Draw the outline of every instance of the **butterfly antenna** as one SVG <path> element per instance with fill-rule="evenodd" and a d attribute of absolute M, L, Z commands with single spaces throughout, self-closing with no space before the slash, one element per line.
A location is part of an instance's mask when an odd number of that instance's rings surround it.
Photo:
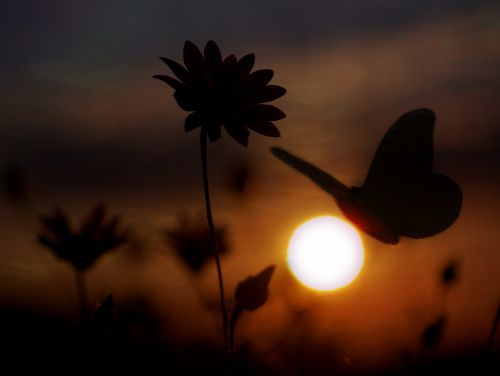
<path fill-rule="evenodd" d="M 345 185 L 324 171 L 312 164 L 279 147 L 271 147 L 271 151 L 273 155 L 291 167 L 305 175 L 322 189 L 334 197 L 334 199 L 343 198 L 348 198 L 351 194 L 350 189 Z"/>

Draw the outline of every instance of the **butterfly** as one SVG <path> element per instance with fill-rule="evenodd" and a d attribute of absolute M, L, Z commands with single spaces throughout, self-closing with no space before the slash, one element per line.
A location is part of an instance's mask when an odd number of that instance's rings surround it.
<path fill-rule="evenodd" d="M 279 159 L 306 176 L 334 198 L 342 213 L 360 230 L 386 244 L 397 244 L 401 236 L 418 239 L 433 236 L 445 230 L 459 217 L 462 201 L 462 190 L 451 178 L 431 171 L 433 160 L 433 132 L 435 120 L 434 111 L 427 109 L 418 109 L 403 114 L 389 129 L 383 138 L 375 154 L 364 182 L 361 187 L 349 187 L 316 166 L 279 147 L 271 147 L 272 153 Z"/>

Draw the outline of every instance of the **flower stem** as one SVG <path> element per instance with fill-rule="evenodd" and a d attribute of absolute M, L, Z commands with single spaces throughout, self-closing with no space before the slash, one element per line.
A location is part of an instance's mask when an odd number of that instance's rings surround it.
<path fill-rule="evenodd" d="M 500 323 L 500 305 L 499 305 L 497 310 L 496 315 L 489 333 L 487 343 L 487 353 L 490 354 L 493 352 L 493 348 L 495 336 L 496 333 Z"/>
<path fill-rule="evenodd" d="M 229 354 L 231 365 L 230 364 L 232 375 L 236 375 L 235 349 L 235 335 L 236 323 L 238 319 L 243 312 L 239 307 L 236 307 L 233 312 L 229 324 Z"/>
<path fill-rule="evenodd" d="M 77 270 L 75 276 L 76 274 L 76 286 L 78 298 L 80 313 L 81 320 L 83 323 L 86 319 L 87 317 L 87 303 L 84 273 L 83 271 Z"/>
<path fill-rule="evenodd" d="M 222 272 L 216 237 L 213 222 L 210 200 L 208 179 L 207 156 L 207 134 L 205 129 L 203 126 L 200 133 L 201 156 L 202 164 L 203 180 L 206 209 L 208 225 L 211 239 L 211 245 L 215 259 L 217 270 L 220 299 L 220 304 L 226 350 L 229 353 L 228 317 L 226 307 Z"/>

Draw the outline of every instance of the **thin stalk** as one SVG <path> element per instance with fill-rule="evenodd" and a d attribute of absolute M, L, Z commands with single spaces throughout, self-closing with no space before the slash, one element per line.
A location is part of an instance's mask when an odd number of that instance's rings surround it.
<path fill-rule="evenodd" d="M 235 333 L 236 323 L 239 317 L 243 312 L 242 310 L 237 307 L 233 310 L 229 324 L 229 352 L 230 364 L 232 375 L 236 375 L 235 348 Z"/>
<path fill-rule="evenodd" d="M 229 353 L 228 315 L 226 307 L 222 272 L 216 237 L 213 222 L 210 200 L 208 179 L 207 156 L 207 135 L 206 130 L 202 127 L 200 134 L 201 156 L 203 177 L 204 193 L 206 207 L 207 219 L 210 234 L 212 250 L 213 250 L 215 260 L 217 269 L 218 281 L 220 297 L 220 306 L 223 325 L 225 343 L 227 352 Z"/>
<path fill-rule="evenodd" d="M 79 270 L 76 270 L 76 286 L 78 298 L 79 307 L 81 320 L 83 322 L 86 320 L 87 316 L 87 297 L 85 283 L 84 272 Z"/>
<path fill-rule="evenodd" d="M 493 348 L 495 336 L 500 323 L 500 306 L 499 304 L 494 321 L 489 333 L 487 344 L 487 353 L 491 353 L 493 352 Z"/>

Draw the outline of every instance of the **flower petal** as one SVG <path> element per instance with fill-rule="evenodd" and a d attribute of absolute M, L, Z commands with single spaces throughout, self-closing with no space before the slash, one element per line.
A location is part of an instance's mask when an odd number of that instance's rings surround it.
<path fill-rule="evenodd" d="M 258 70 L 253 72 L 247 77 L 240 82 L 240 91 L 244 90 L 248 90 L 267 85 L 271 80 L 274 74 L 273 70 L 267 69 Z"/>
<path fill-rule="evenodd" d="M 171 70 L 181 81 L 188 85 L 191 83 L 191 79 L 189 74 L 187 70 L 178 63 L 170 59 L 164 57 L 160 57 L 160 58 Z"/>
<path fill-rule="evenodd" d="M 185 122 L 185 131 L 187 132 L 202 126 L 203 124 L 203 118 L 202 116 L 199 112 L 195 111 L 197 112 L 193 112 L 186 117 Z"/>
<path fill-rule="evenodd" d="M 49 238 L 49 237 L 39 233 L 38 238 L 39 243 L 45 246 L 54 250 L 55 249 L 60 245 L 59 242 L 58 242 L 53 239 Z"/>
<path fill-rule="evenodd" d="M 200 82 L 206 82 L 207 78 L 207 74 L 205 68 L 204 59 L 202 54 L 196 45 L 189 41 L 186 41 L 184 47 L 183 53 L 184 61 L 186 67 L 192 78 Z"/>
<path fill-rule="evenodd" d="M 101 204 L 96 206 L 83 221 L 81 227 L 80 234 L 85 235 L 92 236 L 100 228 L 106 214 L 106 210 L 105 206 Z"/>
<path fill-rule="evenodd" d="M 163 75 L 154 75 L 153 78 L 163 81 L 175 90 L 182 89 L 186 87 L 186 85 L 179 81 L 169 76 Z"/>
<path fill-rule="evenodd" d="M 204 51 L 205 60 L 207 68 L 209 75 L 212 80 L 220 75 L 221 68 L 222 64 L 222 56 L 218 46 L 214 41 L 209 41 L 206 45 Z"/>
<path fill-rule="evenodd" d="M 226 123 L 225 126 L 226 132 L 234 139 L 239 143 L 244 146 L 246 147 L 248 144 L 249 130 L 244 127 L 238 123 Z"/>
<path fill-rule="evenodd" d="M 247 128 L 252 130 L 263 135 L 271 137 L 280 137 L 280 133 L 278 129 L 272 122 L 268 121 L 264 121 L 260 122 L 256 122 L 245 124 Z"/>
<path fill-rule="evenodd" d="M 237 64 L 238 66 L 238 75 L 239 77 L 243 77 L 249 75 L 254 65 L 255 61 L 255 54 L 251 53 L 244 56 L 239 60 Z"/>
<path fill-rule="evenodd" d="M 44 228 L 42 229 L 56 236 L 55 237 L 62 239 L 66 239 L 72 236 L 72 231 L 68 219 L 62 210 L 56 209 L 53 216 L 45 216 L 41 218 L 41 223 Z"/>
<path fill-rule="evenodd" d="M 193 111 L 197 110 L 198 107 L 196 98 L 193 96 L 189 90 L 180 89 L 175 91 L 174 96 L 178 104 L 183 110 L 188 111 Z"/>
<path fill-rule="evenodd" d="M 255 104 L 269 102 L 279 98 L 285 94 L 286 90 L 282 87 L 275 85 L 268 85 L 263 87 L 259 87 L 245 92 L 240 95 L 240 99 L 241 103 L 246 104 Z"/>
<path fill-rule="evenodd" d="M 235 55 L 231 54 L 225 58 L 222 64 L 222 75 L 223 79 L 229 80 L 233 80 L 234 79 L 236 74 L 237 74 L 237 60 Z"/>
<path fill-rule="evenodd" d="M 286 117 L 285 113 L 278 108 L 272 105 L 260 104 L 261 105 L 245 106 L 240 107 L 240 115 L 244 121 L 262 120 L 266 120 L 273 121 L 282 119 Z"/>
<path fill-rule="evenodd" d="M 214 123 L 207 125 L 207 133 L 209 140 L 213 142 L 214 141 L 218 140 L 221 136 L 221 128 L 219 124 Z"/>

